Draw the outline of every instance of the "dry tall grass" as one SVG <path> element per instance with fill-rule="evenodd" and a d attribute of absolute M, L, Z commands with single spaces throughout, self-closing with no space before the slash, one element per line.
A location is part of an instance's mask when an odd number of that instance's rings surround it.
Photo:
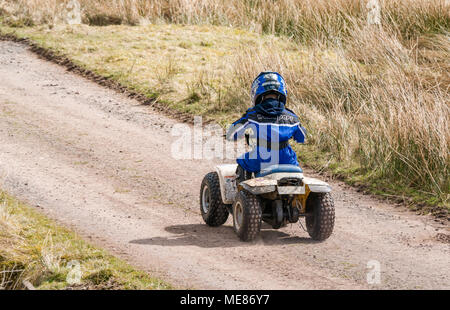
<path fill-rule="evenodd" d="M 370 171 L 374 177 L 399 181 L 424 193 L 447 201 L 450 186 L 449 177 L 450 108 L 449 103 L 449 63 L 442 58 L 450 56 L 450 43 L 447 38 L 433 37 L 434 50 L 440 49 L 445 54 L 433 57 L 430 50 L 417 46 L 406 48 L 393 36 L 377 28 L 368 27 L 356 30 L 344 43 L 326 47 L 319 45 L 309 49 L 309 58 L 296 60 L 285 56 L 275 47 L 262 48 L 256 54 L 251 50 L 244 52 L 237 60 L 235 73 L 238 78 L 237 88 L 241 90 L 241 99 L 248 90 L 248 86 L 258 72 L 269 69 L 279 71 L 286 77 L 290 96 L 290 103 L 305 121 L 310 133 L 310 141 L 323 151 L 331 152 L 338 162 L 356 162 L 366 171 Z"/>
<path fill-rule="evenodd" d="M 80 0 L 82 8 L 82 16 L 85 23 L 97 25 L 116 23 L 136 24 L 145 21 L 154 23 L 209 24 L 248 28 L 259 33 L 271 33 L 285 36 L 296 42 L 304 43 L 303 52 L 296 57 L 289 56 L 278 46 L 263 45 L 242 50 L 236 57 L 231 76 L 223 78 L 219 99 L 214 96 L 202 96 L 209 98 L 205 103 L 223 111 L 243 111 L 248 105 L 248 91 L 251 81 L 258 72 L 264 70 L 278 70 L 288 79 L 290 104 L 304 119 L 311 135 L 310 141 L 323 151 L 330 152 L 338 162 L 356 163 L 365 171 L 371 171 L 374 177 L 386 179 L 411 187 L 441 201 L 448 201 L 450 189 L 449 153 L 450 131 L 449 89 L 450 81 L 450 3 L 444 0 L 415 0 L 381 1 L 381 26 L 367 25 L 367 1 L 361 0 L 218 0 L 98 0 L 94 1 Z M 2 0 L 0 6 L 4 17 L 9 24 L 26 25 L 57 22 L 61 19 L 64 0 Z M 208 82 L 199 77 L 198 85 L 204 85 L 203 89 L 217 89 L 217 85 L 208 88 Z"/>
<path fill-rule="evenodd" d="M 0 190 L 0 290 L 7 289 L 24 289 L 28 286 L 33 285 L 38 289 L 163 289 L 171 287 L 159 280 L 151 278 L 146 273 L 135 270 L 125 263 L 99 249 L 92 247 L 74 234 L 61 227 L 4 193 Z M 80 271 L 82 276 L 79 283 L 72 282 L 77 276 L 74 272 Z"/>
<path fill-rule="evenodd" d="M 78 0 L 81 5 L 83 22 L 97 25 L 126 23 L 134 25 L 145 20 L 152 22 L 165 22 L 187 24 L 207 24 L 244 27 L 267 33 L 282 34 L 302 41 L 335 39 L 350 32 L 354 25 L 355 20 L 365 24 L 367 15 L 366 0 L 151 0 Z M 420 34 L 442 32 L 450 26 L 448 0 L 380 0 L 382 9 L 381 21 L 383 25 L 388 25 L 404 38 L 413 38 Z M 61 20 L 64 7 L 68 0 L 1 0 L 0 5 L 11 16 L 27 24 L 55 23 Z"/>

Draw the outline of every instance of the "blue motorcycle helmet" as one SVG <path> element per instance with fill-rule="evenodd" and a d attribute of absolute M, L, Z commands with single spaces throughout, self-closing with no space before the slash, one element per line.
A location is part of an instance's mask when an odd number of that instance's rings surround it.
<path fill-rule="evenodd" d="M 275 93 L 279 95 L 279 100 L 284 104 L 286 104 L 287 95 L 286 84 L 284 79 L 279 73 L 275 72 L 261 72 L 255 79 L 252 84 L 251 91 L 252 102 L 254 106 L 260 103 L 263 95 L 270 93 Z"/>

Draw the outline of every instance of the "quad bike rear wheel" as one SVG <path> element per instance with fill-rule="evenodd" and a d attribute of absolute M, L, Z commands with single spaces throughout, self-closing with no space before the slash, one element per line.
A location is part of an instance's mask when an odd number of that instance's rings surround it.
<path fill-rule="evenodd" d="M 307 231 L 311 238 L 315 240 L 322 241 L 328 238 L 332 233 L 334 227 L 335 215 L 335 209 L 334 202 L 330 194 L 331 193 L 319 194 L 314 193 L 309 196 L 307 202 L 307 213 L 310 213 L 310 215 L 306 216 L 306 225 Z"/>
<path fill-rule="evenodd" d="M 256 238 L 260 231 L 262 215 L 261 204 L 260 199 L 256 196 L 242 189 L 238 194 L 236 199 L 233 205 L 233 221 L 234 229 L 239 238 L 243 241 L 251 241 Z"/>
<path fill-rule="evenodd" d="M 229 213 L 227 209 L 227 205 L 223 203 L 220 190 L 220 184 L 218 174 L 215 172 L 209 172 L 204 178 L 201 185 L 200 196 L 200 208 L 202 216 L 206 224 L 210 226 L 216 227 L 224 224 L 227 220 Z"/>

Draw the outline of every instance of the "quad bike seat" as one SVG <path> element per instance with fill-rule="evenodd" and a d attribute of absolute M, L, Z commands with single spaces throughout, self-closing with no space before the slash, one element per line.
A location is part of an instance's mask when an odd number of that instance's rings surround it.
<path fill-rule="evenodd" d="M 299 166 L 283 164 L 281 165 L 273 165 L 263 169 L 257 173 L 256 172 L 255 177 L 262 177 L 275 173 L 302 173 L 303 171 Z"/>

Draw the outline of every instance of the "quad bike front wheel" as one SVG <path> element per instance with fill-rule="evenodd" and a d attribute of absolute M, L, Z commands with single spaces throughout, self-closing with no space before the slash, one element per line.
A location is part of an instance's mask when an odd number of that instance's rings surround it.
<path fill-rule="evenodd" d="M 306 217 L 306 225 L 307 231 L 311 238 L 315 240 L 321 241 L 327 239 L 332 233 L 334 227 L 335 215 L 335 209 L 334 202 L 330 194 L 331 193 L 319 194 L 314 193 L 308 197 L 306 209 L 308 214 Z"/>
<path fill-rule="evenodd" d="M 222 201 L 219 178 L 216 172 L 209 172 L 204 178 L 201 185 L 200 196 L 200 208 L 203 219 L 207 225 L 215 227 L 222 225 L 226 222 L 229 214 L 227 207 Z"/>
<path fill-rule="evenodd" d="M 236 199 L 233 205 L 233 219 L 234 229 L 239 238 L 243 241 L 251 241 L 256 238 L 260 231 L 262 215 L 261 203 L 258 197 L 242 189 L 238 194 Z"/>

